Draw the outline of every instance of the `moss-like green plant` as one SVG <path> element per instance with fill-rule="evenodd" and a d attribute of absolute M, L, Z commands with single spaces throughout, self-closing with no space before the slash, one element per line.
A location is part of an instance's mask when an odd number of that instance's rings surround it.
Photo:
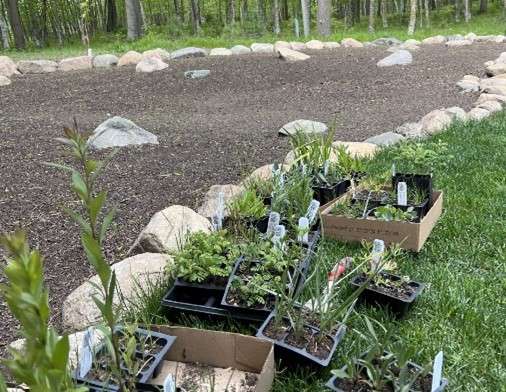
<path fill-rule="evenodd" d="M 398 149 L 398 153 L 394 158 L 396 165 L 398 171 L 403 173 L 426 174 L 432 173 L 436 167 L 441 167 L 454 157 L 447 155 L 448 147 L 447 143 L 436 141 L 438 142 L 426 143 L 408 143 L 400 145 Z"/>

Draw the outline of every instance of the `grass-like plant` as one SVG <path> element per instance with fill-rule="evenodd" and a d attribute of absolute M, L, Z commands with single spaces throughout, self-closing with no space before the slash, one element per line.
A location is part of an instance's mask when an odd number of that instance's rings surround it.
<path fill-rule="evenodd" d="M 242 193 L 235 197 L 228 205 L 228 211 L 230 219 L 237 221 L 247 219 L 259 219 L 267 215 L 268 210 L 264 203 L 263 198 L 259 196 L 255 190 L 251 189 L 245 189 Z"/>

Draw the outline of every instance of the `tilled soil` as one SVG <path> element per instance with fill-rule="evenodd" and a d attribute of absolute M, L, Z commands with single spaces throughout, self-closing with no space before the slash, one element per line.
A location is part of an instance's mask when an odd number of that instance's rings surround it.
<path fill-rule="evenodd" d="M 103 182 L 109 191 L 110 202 L 119 208 L 117 219 L 107 242 L 107 252 L 112 262 L 120 260 L 154 212 L 173 204 L 196 206 L 203 193 L 213 184 L 234 183 L 253 168 L 282 159 L 289 149 L 286 139 L 278 137 L 277 130 L 287 122 L 302 118 L 336 124 L 338 139 L 356 141 L 392 129 L 404 122 L 416 120 L 434 108 L 457 105 L 469 109 L 477 95 L 460 93 L 454 84 L 465 74 L 483 75 L 483 62 L 497 57 L 503 50 L 500 44 L 477 44 L 449 50 L 442 46 L 425 47 L 414 53 L 414 63 L 406 67 L 377 68 L 376 62 L 388 54 L 384 49 L 352 49 L 316 52 L 309 61 L 285 64 L 273 56 L 255 55 L 226 58 L 205 58 L 176 61 L 166 70 L 151 74 L 136 74 L 133 68 L 33 75 L 14 78 L 12 85 L 0 90 L 0 232 L 22 228 L 27 231 L 32 246 L 39 248 L 45 257 L 45 278 L 49 288 L 53 322 L 58 328 L 61 318 L 61 305 L 66 296 L 92 274 L 79 244 L 78 231 L 62 211 L 62 205 L 75 206 L 68 188 L 69 179 L 65 175 L 43 165 L 47 161 L 69 162 L 64 150 L 52 140 L 61 135 L 62 127 L 75 117 L 83 130 L 92 130 L 110 115 L 124 116 L 159 136 L 160 145 L 122 149 L 108 169 Z M 0 349 L 17 337 L 15 321 L 8 315 L 4 304 L 0 304 Z M 211 75 L 205 80 L 184 80 L 183 72 L 191 69 L 211 69 Z"/>

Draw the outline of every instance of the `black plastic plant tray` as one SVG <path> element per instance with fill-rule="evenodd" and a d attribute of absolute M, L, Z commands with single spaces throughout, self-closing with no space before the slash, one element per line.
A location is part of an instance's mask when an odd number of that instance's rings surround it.
<path fill-rule="evenodd" d="M 433 177 L 429 174 L 425 175 L 409 173 L 396 173 L 395 176 L 392 176 L 392 186 L 395 191 L 399 182 L 405 182 L 408 188 L 409 189 L 415 187 L 423 191 L 430 200 L 433 190 Z"/>
<path fill-rule="evenodd" d="M 333 391 L 338 392 L 346 392 L 336 386 L 336 382 L 339 378 L 336 376 L 332 376 L 325 385 L 327 388 Z M 448 381 L 445 377 L 441 379 L 441 382 L 440 386 L 433 392 L 443 392 L 446 388 L 448 385 Z M 408 366 L 414 368 L 418 371 L 419 371 L 423 368 L 422 367 L 412 362 L 408 362 Z M 345 370 L 346 370 L 348 366 L 344 366 L 340 369 Z M 416 391 L 412 389 L 408 390 L 411 392 L 415 392 Z M 368 353 L 365 353 L 361 356 L 364 357 Z M 432 376 L 432 373 L 428 373 L 428 374 Z"/>
<path fill-rule="evenodd" d="M 220 305 L 225 291 L 224 289 L 208 290 L 194 287 L 174 286 L 165 294 L 161 302 L 162 306 L 171 312 L 176 311 L 180 313 L 191 314 L 211 320 L 234 319 L 240 321 L 259 323 L 264 321 L 265 316 L 258 316 L 232 312 L 228 309 Z"/>
<path fill-rule="evenodd" d="M 337 198 L 347 192 L 347 191 L 351 184 L 351 180 L 343 180 L 335 184 L 328 186 L 313 186 L 314 198 L 319 201 L 322 206 Z"/>
<path fill-rule="evenodd" d="M 147 355 L 136 349 L 136 355 L 151 361 L 149 366 L 144 369 L 137 377 L 139 386 L 146 383 L 152 378 L 157 376 L 161 368 L 162 362 L 166 354 L 175 341 L 176 337 L 153 331 L 137 328 L 135 332 L 136 335 L 146 337 L 152 339 L 156 339 L 156 343 L 159 347 L 159 350 L 155 353 Z M 86 385 L 97 391 L 115 391 L 120 389 L 117 385 L 86 378 L 79 377 L 77 370 L 74 373 L 74 377 L 77 383 Z M 97 351 L 98 355 L 106 349 L 104 343 Z M 115 329 L 118 334 L 122 327 L 119 326 Z"/>
<path fill-rule="evenodd" d="M 322 359 L 310 353 L 304 348 L 297 348 L 289 344 L 285 341 L 289 334 L 290 329 L 286 331 L 280 339 L 274 339 L 269 337 L 264 334 L 264 330 L 276 313 L 273 311 L 267 318 L 257 332 L 255 336 L 262 339 L 272 342 L 275 346 L 275 359 L 281 359 L 282 363 L 288 367 L 303 366 L 308 366 L 317 368 L 326 367 L 329 365 L 336 350 L 337 346 L 343 338 L 347 328 L 342 324 L 334 335 L 326 335 L 334 342 L 327 358 Z M 314 336 L 320 332 L 319 328 L 306 324 L 305 327 L 311 329 Z"/>
<path fill-rule="evenodd" d="M 223 289 L 226 287 L 226 283 L 228 279 L 229 278 L 223 278 L 223 283 L 217 284 L 212 283 L 208 283 L 188 282 L 179 278 L 175 278 L 177 279 L 174 282 L 174 286 L 187 287 L 194 288 L 198 288 L 206 290 L 216 290 Z"/>
<path fill-rule="evenodd" d="M 422 292 L 425 286 L 425 284 L 413 281 L 409 281 L 409 285 L 413 287 L 414 291 L 410 297 L 406 299 L 402 299 L 378 290 L 368 285 L 361 293 L 359 299 L 366 303 L 387 307 L 395 314 L 400 317 L 404 317 L 410 307 L 416 299 Z M 356 288 L 361 287 L 363 276 L 361 275 L 357 275 L 351 280 L 350 284 Z M 395 275 L 385 272 L 379 273 L 384 277 L 390 280 L 401 280 L 400 276 Z"/>
<path fill-rule="evenodd" d="M 409 205 L 405 206 L 396 204 L 392 205 L 396 208 L 406 211 L 411 207 L 413 207 L 413 211 L 415 212 L 417 217 L 413 222 L 420 222 L 422 218 L 426 215 L 429 210 L 429 199 L 427 198 L 424 202 L 418 205 Z"/>
<path fill-rule="evenodd" d="M 157 385 L 148 384 L 138 382 L 140 383 L 136 383 L 135 391 L 138 392 L 163 392 L 163 386 Z M 87 385 L 89 392 L 112 391 L 119 391 L 119 387 L 116 386 L 112 388 L 105 388 L 94 385 L 88 385 L 90 384 Z"/>

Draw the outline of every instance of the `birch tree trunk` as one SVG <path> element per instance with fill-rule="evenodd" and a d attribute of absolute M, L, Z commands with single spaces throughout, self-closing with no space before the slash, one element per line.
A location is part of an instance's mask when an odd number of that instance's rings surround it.
<path fill-rule="evenodd" d="M 200 23 L 199 8 L 197 0 L 190 0 L 191 12 L 192 30 L 195 35 L 200 29 Z M 235 15 L 235 9 L 234 11 L 234 17 Z"/>
<path fill-rule="evenodd" d="M 387 4 L 386 0 L 381 0 L 381 7 L 380 9 L 382 20 L 383 29 L 388 27 L 387 8 Z"/>
<path fill-rule="evenodd" d="M 142 15 L 141 8 L 139 0 L 125 0 L 125 4 L 127 23 L 127 38 L 131 40 L 137 39 L 141 37 L 143 33 L 142 20 Z"/>
<path fill-rule="evenodd" d="M 25 38 L 19 12 L 17 0 L 8 0 L 7 3 L 8 14 L 11 27 L 13 32 L 15 45 L 16 49 L 24 49 L 25 45 Z"/>
<path fill-rule="evenodd" d="M 374 30 L 375 16 L 375 0 L 369 0 L 369 15 L 368 32 L 370 33 L 374 33 L 375 29 Z"/>
<path fill-rule="evenodd" d="M 310 1 L 308 0 L 301 0 L 301 4 L 302 14 L 303 24 L 304 36 L 307 37 L 310 35 Z"/>
<path fill-rule="evenodd" d="M 430 27 L 430 11 L 429 6 L 430 8 L 429 1 L 430 0 L 424 0 L 425 15 L 426 23 L 426 27 Z"/>
<path fill-rule="evenodd" d="M 318 10 L 317 23 L 318 31 L 319 35 L 327 37 L 331 35 L 331 0 L 318 0 Z"/>
<path fill-rule="evenodd" d="M 280 17 L 279 0 L 273 0 L 273 10 L 274 26 L 273 30 L 276 35 L 280 33 Z"/>
<path fill-rule="evenodd" d="M 470 5 L 470 0 L 464 0 L 464 18 L 466 23 L 468 23 L 469 22 L 471 18 Z"/>
<path fill-rule="evenodd" d="M 2 46 L 5 50 L 10 48 L 9 39 L 9 31 L 7 23 L 2 13 L 0 11 L 0 34 L 2 41 Z"/>
<path fill-rule="evenodd" d="M 415 30 L 416 24 L 417 3 L 417 0 L 410 0 L 410 16 L 408 28 L 408 35 L 413 35 Z"/>

